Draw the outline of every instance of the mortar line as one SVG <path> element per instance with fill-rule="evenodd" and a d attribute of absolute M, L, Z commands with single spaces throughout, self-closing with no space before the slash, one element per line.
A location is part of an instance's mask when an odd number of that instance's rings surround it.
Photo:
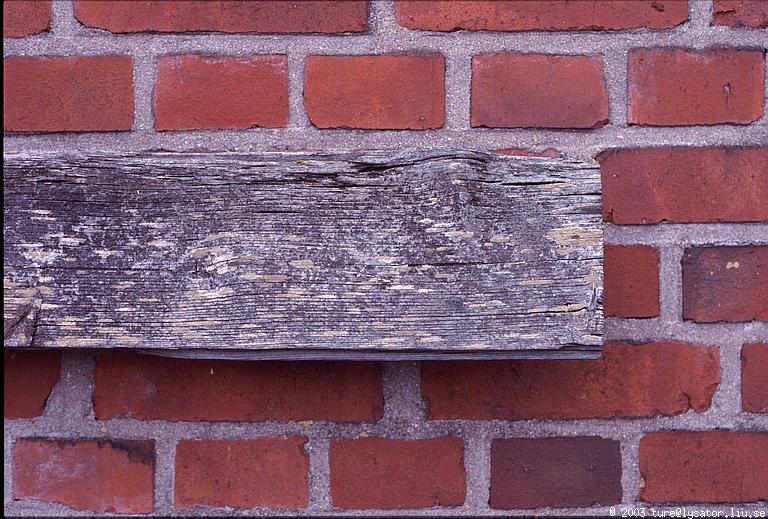
<path fill-rule="evenodd" d="M 604 78 L 609 107 L 609 119 L 612 125 L 623 126 L 627 126 L 627 106 L 628 100 L 627 89 L 628 82 L 627 77 L 628 53 L 628 49 L 614 49 L 610 48 L 602 56 L 604 64 Z"/>
<path fill-rule="evenodd" d="M 622 503 L 630 506 L 639 502 L 639 494 L 642 482 L 642 479 L 639 466 L 639 444 L 644 433 L 637 431 L 630 431 L 625 434 L 621 440 L 620 446 L 622 470 L 621 482 L 623 494 Z"/>
<path fill-rule="evenodd" d="M 309 452 L 309 461 L 310 465 L 309 469 L 308 480 L 309 489 L 307 510 L 313 513 L 332 510 L 332 499 L 330 485 L 330 461 L 329 457 L 330 447 L 330 439 L 327 434 L 309 434 L 306 448 Z"/>
<path fill-rule="evenodd" d="M 491 459 L 490 452 L 492 438 L 486 423 L 476 423 L 467 426 L 464 438 L 465 457 L 464 461 L 467 485 L 467 496 L 463 507 L 468 512 L 485 513 L 491 510 L 489 503 L 491 479 L 490 472 Z"/>
<path fill-rule="evenodd" d="M 288 128 L 295 130 L 302 130 L 313 127 L 306 110 L 304 104 L 303 89 L 304 91 L 305 58 L 309 54 L 290 51 L 287 56 L 289 100 L 289 111 Z"/>
<path fill-rule="evenodd" d="M 660 306 L 660 319 L 666 323 L 673 323 L 682 322 L 682 295 L 683 291 L 682 280 L 682 272 L 681 261 L 683 253 L 683 249 L 680 245 L 665 244 L 659 248 L 660 257 L 659 266 Z"/>
<path fill-rule="evenodd" d="M 57 0 L 51 2 L 51 12 L 50 35 L 58 37 L 68 37 L 76 35 L 78 33 L 80 26 L 74 15 L 74 6 L 72 0 Z"/>
<path fill-rule="evenodd" d="M 155 451 L 154 484 L 153 486 L 154 496 L 154 514 L 164 515 L 168 515 L 174 511 L 175 475 L 175 460 L 177 443 L 177 439 L 160 434 L 154 437 Z"/>

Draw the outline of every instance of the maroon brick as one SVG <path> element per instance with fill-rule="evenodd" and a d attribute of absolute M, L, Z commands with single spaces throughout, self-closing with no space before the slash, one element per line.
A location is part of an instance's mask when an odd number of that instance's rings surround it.
<path fill-rule="evenodd" d="M 550 31 L 573 30 L 617 30 L 645 27 L 655 29 L 663 29 L 675 27 L 688 19 L 688 2 L 677 0 L 624 0 L 620 2 L 596 2 L 592 0 L 532 0 L 448 1 L 396 0 L 396 18 L 398 23 L 406 28 L 436 31 L 451 31 L 459 29 L 505 31 L 526 31 L 537 30 Z"/>
<path fill-rule="evenodd" d="M 50 24 L 51 14 L 51 0 L 5 0 L 3 3 L 3 38 L 19 38 L 39 33 L 47 30 Z"/>
<path fill-rule="evenodd" d="M 692 409 L 701 412 L 708 408 L 720 378 L 717 348 L 670 341 L 644 344 L 604 344 L 603 358 L 596 360 L 443 361 L 422 363 L 422 394 L 428 406 L 427 415 L 429 420 L 473 419 L 477 420 L 574 419 L 676 415 Z"/>
<path fill-rule="evenodd" d="M 724 321 L 739 322 L 755 320 L 768 321 L 768 245 L 754 247 L 696 247 L 686 249 L 682 260 L 683 276 L 683 318 L 699 322 L 717 322 Z"/>
<path fill-rule="evenodd" d="M 621 475 L 622 471 L 620 445 L 619 441 L 595 437 L 573 437 L 569 438 L 532 438 L 494 439 L 491 446 L 491 474 L 490 507 L 505 509 L 528 509 L 540 507 L 585 507 L 618 503 L 622 497 Z"/>
<path fill-rule="evenodd" d="M 308 501 L 308 482 L 309 458 L 304 449 L 307 439 L 303 437 L 284 438 L 262 438 L 251 440 L 193 440 L 181 441 L 177 444 L 175 463 L 175 505 L 179 508 L 202 506 L 243 508 L 265 507 L 276 508 L 306 508 Z"/>
<path fill-rule="evenodd" d="M 743 410 L 755 413 L 768 413 L 768 367 L 768 343 L 743 344 L 741 355 L 741 392 Z"/>
<path fill-rule="evenodd" d="M 463 440 L 453 437 L 440 437 L 426 440 L 404 440 L 380 438 L 345 439 L 332 440 L 330 447 L 330 475 L 333 507 L 345 509 L 393 509 L 461 506 L 465 501 L 466 486 L 463 456 Z"/>
<path fill-rule="evenodd" d="M 132 59 L 127 56 L 75 56 L 71 57 L 10 57 L 4 59 L 4 130 L 14 132 L 116 131 L 130 130 L 133 122 L 133 107 Z"/>
<path fill-rule="evenodd" d="M 759 501 L 768 499 L 768 432 L 729 432 L 723 431 L 701 432 L 652 432 L 641 439 L 639 455 L 640 469 L 645 485 L 641 490 L 641 500 L 656 503 L 734 503 Z"/>
<path fill-rule="evenodd" d="M 15 499 L 28 498 L 63 504 L 75 509 L 101 513 L 151 513 L 153 507 L 154 442 L 150 440 L 58 440 L 30 439 L 18 441 L 13 448 L 13 479 Z"/>
<path fill-rule="evenodd" d="M 155 126 L 157 130 L 217 129 L 263 127 L 277 128 L 286 126 L 288 118 L 288 99 L 287 60 L 285 56 L 253 56 L 241 58 L 232 57 L 187 55 L 162 57 L 157 63 L 158 73 L 155 91 Z"/>
<path fill-rule="evenodd" d="M 657 250 L 651 246 L 635 245 L 627 246 L 605 245 L 604 250 L 604 312 L 606 316 L 628 318 L 644 318 L 655 317 L 659 315 L 659 255 Z"/>
<path fill-rule="evenodd" d="M 288 2 L 281 0 L 240 1 L 236 0 L 212 1 L 183 0 L 142 2 L 131 0 L 74 0 L 74 14 L 83 25 L 107 30 L 116 33 L 153 32 L 189 32 L 210 31 L 230 33 L 248 32 L 261 33 L 322 33 L 361 32 L 367 29 L 368 6 L 366 1 L 348 0 L 343 1 L 299 0 Z"/>
<path fill-rule="evenodd" d="M 60 353 L 57 351 L 4 349 L 4 419 L 33 418 L 43 414 L 47 400 L 53 388 L 60 378 Z"/>
<path fill-rule="evenodd" d="M 93 398 L 96 418 L 102 420 L 123 416 L 143 420 L 195 420 L 218 421 L 302 420 L 377 421 L 383 413 L 382 374 L 380 364 L 360 362 L 259 362 L 188 360 L 154 357 L 140 354 L 115 352 L 97 356 L 96 381 Z"/>
<path fill-rule="evenodd" d="M 471 123 L 473 127 L 494 127 L 598 128 L 608 122 L 609 112 L 604 80 L 602 59 L 598 57 L 506 53 L 473 56 L 472 64 Z"/>
<path fill-rule="evenodd" d="M 628 93 L 629 97 L 628 120 L 630 124 L 662 126 L 705 125 L 725 123 L 747 124 L 762 118 L 764 107 L 765 51 L 721 48 L 696 51 L 681 49 L 656 48 L 652 49 L 637 49 L 630 51 L 628 69 Z"/>
<path fill-rule="evenodd" d="M 306 58 L 305 67 L 304 101 L 307 112 L 314 126 L 322 128 L 403 129 L 417 130 L 442 127 L 444 122 L 444 59 L 442 55 L 378 55 L 374 56 L 310 56 Z"/>
<path fill-rule="evenodd" d="M 714 25 L 722 25 L 734 27 L 759 28 L 768 28 L 768 3 L 764 0 L 713 0 L 713 7 Z"/>
<path fill-rule="evenodd" d="M 615 224 L 650 224 L 664 221 L 684 223 L 709 222 L 756 222 L 768 220 L 768 168 L 768 147 L 672 148 L 619 149 L 602 152 L 597 158 L 601 165 L 603 196 L 603 220 Z"/>

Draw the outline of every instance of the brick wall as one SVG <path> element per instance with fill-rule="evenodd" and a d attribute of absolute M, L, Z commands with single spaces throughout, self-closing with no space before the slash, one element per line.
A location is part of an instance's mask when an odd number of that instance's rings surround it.
<path fill-rule="evenodd" d="M 656 507 L 734 503 L 743 509 L 765 510 L 768 491 L 768 120 L 765 114 L 768 2 L 762 0 L 492 1 L 258 2 L 4 1 L 4 150 L 328 150 L 442 146 L 598 160 L 602 166 L 605 233 L 606 344 L 603 359 L 576 361 L 412 362 L 236 362 L 170 359 L 127 353 L 5 351 L 5 509 L 8 514 L 137 513 L 231 513 L 234 508 L 299 513 L 406 510 L 423 514 L 604 513 L 613 505 Z"/>

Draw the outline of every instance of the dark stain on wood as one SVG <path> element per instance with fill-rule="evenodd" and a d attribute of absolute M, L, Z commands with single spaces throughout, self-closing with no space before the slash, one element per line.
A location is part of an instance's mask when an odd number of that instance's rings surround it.
<path fill-rule="evenodd" d="M 8 154 L 4 163 L 4 313 L 6 346 L 49 348 L 132 348 L 172 354 L 240 358 L 331 358 L 486 357 L 583 356 L 597 352 L 602 341 L 602 234 L 599 173 L 596 164 L 549 158 L 496 156 L 477 152 L 434 150 L 323 155 L 277 153 L 263 154 Z"/>

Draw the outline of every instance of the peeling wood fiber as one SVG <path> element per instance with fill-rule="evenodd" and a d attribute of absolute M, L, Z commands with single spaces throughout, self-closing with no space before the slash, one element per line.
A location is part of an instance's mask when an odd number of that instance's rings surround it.
<path fill-rule="evenodd" d="M 550 352 L 594 353 L 602 342 L 602 235 L 599 173 L 596 164 L 549 158 L 500 156 L 468 151 L 424 150 L 323 155 L 287 153 L 247 154 L 8 154 L 4 163 L 4 335 L 6 347 L 69 348 L 134 348 L 211 356 L 233 354 L 294 358 L 366 354 L 475 354 L 494 353 L 512 357 L 545 356 Z"/>

